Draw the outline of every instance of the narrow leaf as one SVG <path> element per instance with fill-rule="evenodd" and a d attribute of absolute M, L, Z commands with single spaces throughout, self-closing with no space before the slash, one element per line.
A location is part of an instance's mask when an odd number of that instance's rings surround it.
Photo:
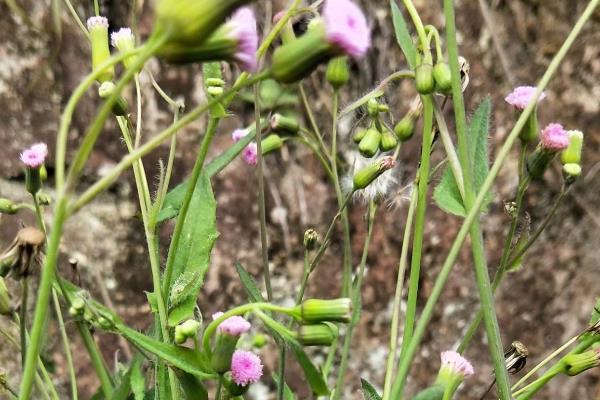
<path fill-rule="evenodd" d="M 381 397 L 373 386 L 365 379 L 361 378 L 361 385 L 363 393 L 363 396 L 364 400 L 379 400 L 383 399 Z"/>
<path fill-rule="evenodd" d="M 297 400 L 297 398 L 288 385 L 284 381 L 284 389 L 283 396 L 284 400 Z M 278 387 L 279 385 L 279 378 L 277 375 L 273 375 L 273 379 L 275 382 Z"/>
<path fill-rule="evenodd" d="M 145 394 L 145 379 L 142 368 L 142 360 L 140 356 L 136 356 L 132 362 L 131 369 L 131 389 L 133 393 L 135 400 L 144 400 Z"/>
<path fill-rule="evenodd" d="M 207 390 L 206 389 L 198 378 L 190 374 L 181 371 L 177 371 L 177 376 L 181 384 L 183 391 L 185 400 L 207 400 L 209 399 Z"/>
<path fill-rule="evenodd" d="M 401 11 L 398 7 L 395 0 L 390 0 L 390 2 L 392 17 L 396 38 L 399 45 L 407 60 L 408 65 L 413 69 L 416 67 L 416 49 L 405 19 Z"/>
<path fill-rule="evenodd" d="M 265 301 L 260 290 L 257 286 L 254 279 L 252 277 L 238 261 L 235 262 L 235 267 L 241 281 L 248 294 L 249 297 L 252 302 L 261 302 Z"/>

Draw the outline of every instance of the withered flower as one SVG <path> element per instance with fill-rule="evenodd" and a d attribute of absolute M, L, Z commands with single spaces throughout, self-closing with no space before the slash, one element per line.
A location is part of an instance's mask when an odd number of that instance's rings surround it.
<path fill-rule="evenodd" d="M 0 276 L 5 277 L 12 273 L 15 279 L 25 278 L 35 271 L 36 267 L 41 265 L 42 261 L 43 248 L 45 243 L 45 234 L 39 229 L 32 227 L 27 227 L 20 230 L 12 243 L 0 256 Z"/>
<path fill-rule="evenodd" d="M 513 341 L 510 348 L 504 353 L 507 371 L 511 374 L 515 374 L 524 368 L 528 354 L 528 350 L 522 342 L 518 341 Z"/>

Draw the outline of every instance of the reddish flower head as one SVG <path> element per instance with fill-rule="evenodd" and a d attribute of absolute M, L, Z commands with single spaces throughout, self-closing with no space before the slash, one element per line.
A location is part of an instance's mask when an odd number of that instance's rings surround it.
<path fill-rule="evenodd" d="M 470 362 L 464 358 L 458 353 L 454 351 L 445 351 L 441 353 L 441 357 L 442 367 L 448 368 L 453 372 L 464 377 L 470 376 L 474 374 L 474 370 Z"/>
<path fill-rule="evenodd" d="M 231 374 L 234 382 L 239 386 L 246 386 L 259 380 L 263 373 L 263 366 L 259 357 L 252 352 L 240 350 L 236 350 L 232 356 L 231 367 Z"/>
<path fill-rule="evenodd" d="M 217 331 L 220 333 L 224 333 L 228 334 L 232 336 L 239 336 L 244 333 L 249 331 L 251 327 L 250 323 L 242 317 L 238 316 L 233 316 L 226 319 L 218 326 Z M 213 319 L 214 320 L 222 316 L 223 312 L 219 312 L 212 315 Z"/>
<path fill-rule="evenodd" d="M 251 142 L 242 152 L 242 156 L 244 160 L 248 165 L 255 166 L 258 162 L 258 156 L 257 145 L 255 142 Z"/>
<path fill-rule="evenodd" d="M 234 143 L 236 143 L 244 137 L 249 133 L 247 129 L 237 129 L 232 132 L 231 137 Z"/>
<path fill-rule="evenodd" d="M 559 151 L 563 150 L 567 148 L 569 144 L 569 135 L 560 124 L 556 123 L 551 123 L 545 128 L 543 130 L 541 134 L 541 145 L 544 149 L 552 151 Z"/>
<path fill-rule="evenodd" d="M 325 23 L 327 39 L 330 43 L 338 47 L 350 56 L 356 59 L 360 59 L 365 55 L 371 44 L 370 33 L 365 15 L 359 7 L 353 2 L 349 0 L 326 0 L 322 13 L 323 18 Z"/>
<path fill-rule="evenodd" d="M 506 96 L 505 101 L 513 106 L 518 110 L 522 110 L 526 108 L 538 88 L 531 86 L 521 86 L 514 89 L 511 93 Z M 544 92 L 542 92 L 537 102 L 539 102 L 545 98 L 546 96 Z"/>
<path fill-rule="evenodd" d="M 240 7 L 233 15 L 226 25 L 230 28 L 230 36 L 237 41 L 237 51 L 234 56 L 235 60 L 239 63 L 242 69 L 248 72 L 255 73 L 258 67 L 258 63 L 256 55 L 259 40 L 255 15 L 251 8 L 247 7 Z"/>
<path fill-rule="evenodd" d="M 20 159 L 27 167 L 32 168 L 38 168 L 42 166 L 48 153 L 47 146 L 45 143 L 37 143 L 32 146 L 21 153 Z"/>

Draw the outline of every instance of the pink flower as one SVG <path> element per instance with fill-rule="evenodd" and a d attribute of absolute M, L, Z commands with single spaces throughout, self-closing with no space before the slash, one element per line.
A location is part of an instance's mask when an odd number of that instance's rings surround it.
<path fill-rule="evenodd" d="M 244 160 L 248 165 L 255 166 L 258 162 L 258 156 L 257 145 L 255 142 L 251 142 L 242 152 L 242 156 Z"/>
<path fill-rule="evenodd" d="M 236 143 L 244 137 L 249 133 L 247 129 L 237 129 L 233 131 L 231 135 L 233 142 Z"/>
<path fill-rule="evenodd" d="M 361 9 L 353 2 L 349 0 L 326 0 L 322 13 L 326 29 L 327 40 L 333 45 L 338 47 L 350 56 L 356 59 L 360 59 L 365 55 L 371 44 L 370 37 L 370 33 L 365 16 Z"/>
<path fill-rule="evenodd" d="M 38 143 L 33 145 L 28 149 L 22 152 L 20 156 L 20 160 L 29 168 L 38 168 L 42 166 L 48 153 L 47 146 L 45 143 Z"/>
<path fill-rule="evenodd" d="M 240 350 L 236 350 L 232 356 L 231 367 L 231 374 L 234 382 L 239 386 L 246 386 L 249 384 L 257 382 L 261 377 L 263 373 L 263 366 L 259 357 L 252 352 Z"/>
<path fill-rule="evenodd" d="M 216 328 L 219 333 L 224 333 L 228 334 L 232 336 L 239 336 L 244 333 L 250 331 L 251 325 L 248 321 L 243 318 L 239 316 L 233 316 L 228 318 L 224 321 Z M 213 320 L 216 320 L 224 314 L 222 312 L 218 312 L 212 315 Z"/>
<path fill-rule="evenodd" d="M 470 362 L 464 358 L 458 353 L 454 351 L 445 351 L 441 353 L 441 357 L 442 367 L 447 367 L 451 369 L 454 373 L 462 375 L 464 377 L 470 376 L 474 374 L 474 370 Z"/>
<path fill-rule="evenodd" d="M 521 86 L 514 89 L 511 93 L 506 96 L 505 101 L 515 107 L 516 109 L 521 110 L 525 109 L 529 103 L 538 88 L 531 86 Z M 546 97 L 545 92 L 542 92 L 538 100 L 538 103 Z"/>
<path fill-rule="evenodd" d="M 88 31 L 97 27 L 108 28 L 109 24 L 107 18 L 102 16 L 94 16 L 87 19 L 87 25 Z"/>
<path fill-rule="evenodd" d="M 234 56 L 235 60 L 239 63 L 241 68 L 248 72 L 255 73 L 258 67 L 258 61 L 256 55 L 259 40 L 255 15 L 251 8 L 247 7 L 240 7 L 233 15 L 227 24 L 230 29 L 230 36 L 237 41 L 237 51 Z"/>
<path fill-rule="evenodd" d="M 542 130 L 541 137 L 541 145 L 544 149 L 552 151 L 558 151 L 563 150 L 567 148 L 569 144 L 569 135 L 560 124 L 556 123 L 551 123 Z"/>

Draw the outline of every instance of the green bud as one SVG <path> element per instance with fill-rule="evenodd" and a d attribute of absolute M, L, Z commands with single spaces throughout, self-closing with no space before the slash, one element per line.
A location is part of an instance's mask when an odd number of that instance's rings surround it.
<path fill-rule="evenodd" d="M 250 385 L 241 386 L 236 384 L 233 380 L 229 371 L 224 375 L 223 384 L 224 388 L 225 388 L 231 397 L 241 396 L 247 392 L 250 386 Z"/>
<path fill-rule="evenodd" d="M 382 152 L 386 152 L 392 150 L 396 148 L 398 144 L 398 140 L 395 134 L 392 132 L 386 129 L 382 134 L 380 144 L 380 149 Z"/>
<path fill-rule="evenodd" d="M 26 184 L 26 188 L 28 192 L 34 195 L 41 189 L 42 183 L 40 172 L 40 168 L 26 168 L 25 170 Z"/>
<path fill-rule="evenodd" d="M 200 327 L 200 324 L 197 320 L 189 319 L 180 324 L 175 327 L 175 336 L 179 341 L 175 340 L 177 344 L 181 344 L 189 338 L 194 338 L 196 337 Z"/>
<path fill-rule="evenodd" d="M 340 298 L 331 300 L 313 299 L 305 300 L 301 305 L 297 306 L 297 310 L 300 314 L 301 320 L 306 323 L 316 323 L 328 321 L 333 322 L 341 322 L 346 323 L 351 320 L 351 308 L 352 304 L 350 298 Z"/>
<path fill-rule="evenodd" d="M 69 307 L 68 312 L 70 316 L 74 318 L 79 316 L 80 315 L 79 311 L 72 307 Z"/>
<path fill-rule="evenodd" d="M 537 115 L 537 106 L 528 118 L 524 126 L 519 135 L 520 138 L 523 143 L 531 143 L 537 140 L 539 135 L 539 125 Z"/>
<path fill-rule="evenodd" d="M 367 132 L 367 129 L 363 127 L 358 127 L 355 132 L 353 136 L 353 141 L 358 144 L 363 139 Z"/>
<path fill-rule="evenodd" d="M 379 113 L 379 104 L 377 100 L 373 98 L 372 98 L 368 100 L 367 105 L 367 110 L 368 114 L 372 117 L 377 117 Z"/>
<path fill-rule="evenodd" d="M 583 145 L 583 132 L 575 130 L 567 131 L 569 138 L 569 144 L 567 149 L 563 150 L 561 154 L 561 162 L 564 164 L 579 164 L 581 160 L 582 149 Z"/>
<path fill-rule="evenodd" d="M 392 157 L 384 157 L 384 158 L 373 163 L 367 166 L 360 170 L 354 175 L 353 180 L 353 186 L 354 190 L 358 190 L 363 189 L 370 185 L 377 178 L 386 171 L 394 167 L 395 163 Z"/>
<path fill-rule="evenodd" d="M 262 155 L 266 155 L 281 148 L 283 145 L 283 141 L 279 135 L 275 134 L 271 134 L 261 141 L 261 145 Z"/>
<path fill-rule="evenodd" d="M 85 308 L 86 303 L 85 302 L 81 297 L 75 297 L 72 299 L 71 306 L 71 307 L 79 313 L 83 312 Z"/>
<path fill-rule="evenodd" d="M 210 96 L 215 97 L 221 96 L 223 94 L 224 90 L 222 87 L 216 86 L 208 86 L 207 88 L 207 92 Z"/>
<path fill-rule="evenodd" d="M 401 142 L 404 142 L 408 140 L 413 137 L 414 131 L 415 119 L 412 113 L 407 113 L 396 125 L 394 128 L 394 131 Z"/>
<path fill-rule="evenodd" d="M 223 79 L 217 78 L 207 78 L 206 81 L 206 86 L 209 87 L 222 87 L 225 85 L 225 81 Z"/>
<path fill-rule="evenodd" d="M 300 326 L 297 332 L 297 340 L 304 346 L 327 346 L 331 345 L 338 335 L 339 331 L 336 325 L 329 322 L 322 323 L 311 325 L 300 325 Z"/>
<path fill-rule="evenodd" d="M 174 340 L 176 344 L 180 345 L 184 343 L 187 339 L 181 332 L 176 330 L 174 336 Z"/>
<path fill-rule="evenodd" d="M 364 136 L 361 140 L 358 147 L 361 154 L 366 157 L 370 158 L 374 156 L 378 151 L 381 138 L 381 133 L 375 128 L 369 128 Z"/>
<path fill-rule="evenodd" d="M 421 94 L 425 95 L 430 94 L 434 91 L 435 87 L 435 81 L 433 75 L 433 67 L 431 63 L 423 63 L 416 67 L 415 74 L 415 80 L 416 90 Z"/>
<path fill-rule="evenodd" d="M 435 81 L 437 89 L 439 89 L 442 93 L 447 94 L 451 93 L 452 89 L 451 72 L 449 66 L 446 62 L 441 61 L 437 62 L 433 69 L 433 77 Z"/>
<path fill-rule="evenodd" d="M 268 342 L 268 338 L 266 335 L 259 333 L 254 336 L 252 340 L 252 346 L 259 349 L 265 346 Z"/>
<path fill-rule="evenodd" d="M 232 356 L 235 351 L 239 336 L 235 336 L 224 333 L 218 333 L 216 339 L 215 346 L 211 358 L 211 366 L 216 372 L 221 374 L 230 370 Z"/>
<path fill-rule="evenodd" d="M 51 204 L 51 200 L 52 200 L 49 194 L 45 192 L 41 191 L 40 190 L 37 194 L 37 199 L 40 204 L 46 206 Z"/>
<path fill-rule="evenodd" d="M 17 204 L 12 201 L 8 199 L 2 198 L 0 198 L 0 213 L 5 214 L 14 214 L 18 212 L 18 208 Z"/>
<path fill-rule="evenodd" d="M 378 107 L 378 111 L 381 113 L 386 113 L 390 111 L 389 105 L 385 104 L 379 104 Z"/>
<path fill-rule="evenodd" d="M 91 324 L 93 324 L 95 321 L 95 316 L 93 313 L 90 308 L 85 308 L 83 312 L 83 319 L 87 322 Z"/>
<path fill-rule="evenodd" d="M 287 117 L 278 113 L 273 115 L 270 121 L 270 125 L 272 130 L 277 132 L 277 133 L 294 135 L 298 133 L 300 126 L 297 120 L 291 117 Z"/>
<path fill-rule="evenodd" d="M 348 60 L 347 56 L 340 56 L 333 59 L 329 61 L 327 68 L 326 75 L 327 80 L 333 88 L 337 90 L 347 83 L 349 79 L 349 73 Z"/>
<path fill-rule="evenodd" d="M 48 173 L 45 164 L 40 167 L 40 177 L 43 182 L 47 180 L 48 176 Z"/>
<path fill-rule="evenodd" d="M 570 163 L 569 164 L 565 164 L 563 167 L 563 174 L 565 181 L 567 185 L 570 185 L 575 182 L 577 178 L 581 175 L 582 171 L 582 167 L 578 164 Z"/>
<path fill-rule="evenodd" d="M 534 152 L 528 157 L 527 162 L 527 169 L 530 175 L 534 179 L 538 179 L 542 177 L 545 171 L 552 160 L 555 157 L 556 153 L 548 151 L 538 146 Z"/>
<path fill-rule="evenodd" d="M 598 348 L 594 348 L 594 349 L 577 354 L 569 354 L 563 358 L 563 363 L 565 366 L 565 373 L 570 376 L 574 376 L 579 374 L 589 369 L 594 368 L 600 365 L 600 354 Z"/>
<path fill-rule="evenodd" d="M 119 116 L 126 116 L 128 112 L 128 102 L 119 94 L 113 106 L 112 111 L 114 115 Z M 111 81 L 106 81 L 99 87 L 98 92 L 100 98 L 105 99 L 111 96 L 114 92 L 116 88 L 115 84 Z"/>
<path fill-rule="evenodd" d="M 4 279 L 0 276 L 0 315 L 6 315 L 11 313 L 10 300 L 10 295 L 6 286 Z"/>
<path fill-rule="evenodd" d="M 93 17 L 88 20 L 89 37 L 91 42 L 92 66 L 95 73 L 98 70 L 100 66 L 110 58 L 109 40 L 108 31 L 108 21 L 103 17 Z M 102 70 L 102 72 L 97 79 L 101 83 L 112 79 L 114 75 L 114 67 L 110 66 Z"/>
<path fill-rule="evenodd" d="M 309 229 L 305 231 L 304 236 L 304 246 L 306 250 L 310 251 L 316 249 L 319 243 L 320 239 L 319 234 L 313 229 Z"/>
<path fill-rule="evenodd" d="M 301 37 L 277 48 L 273 54 L 271 67 L 273 78 L 282 83 L 292 83 L 297 82 L 311 74 L 321 63 L 326 62 L 335 55 L 334 50 L 325 37 L 325 29 L 321 21 L 317 25 L 310 29 Z"/>
<path fill-rule="evenodd" d="M 100 328 L 104 330 L 111 330 L 114 328 L 114 324 L 108 319 L 102 316 L 101 316 L 97 319 L 97 323 Z"/>

